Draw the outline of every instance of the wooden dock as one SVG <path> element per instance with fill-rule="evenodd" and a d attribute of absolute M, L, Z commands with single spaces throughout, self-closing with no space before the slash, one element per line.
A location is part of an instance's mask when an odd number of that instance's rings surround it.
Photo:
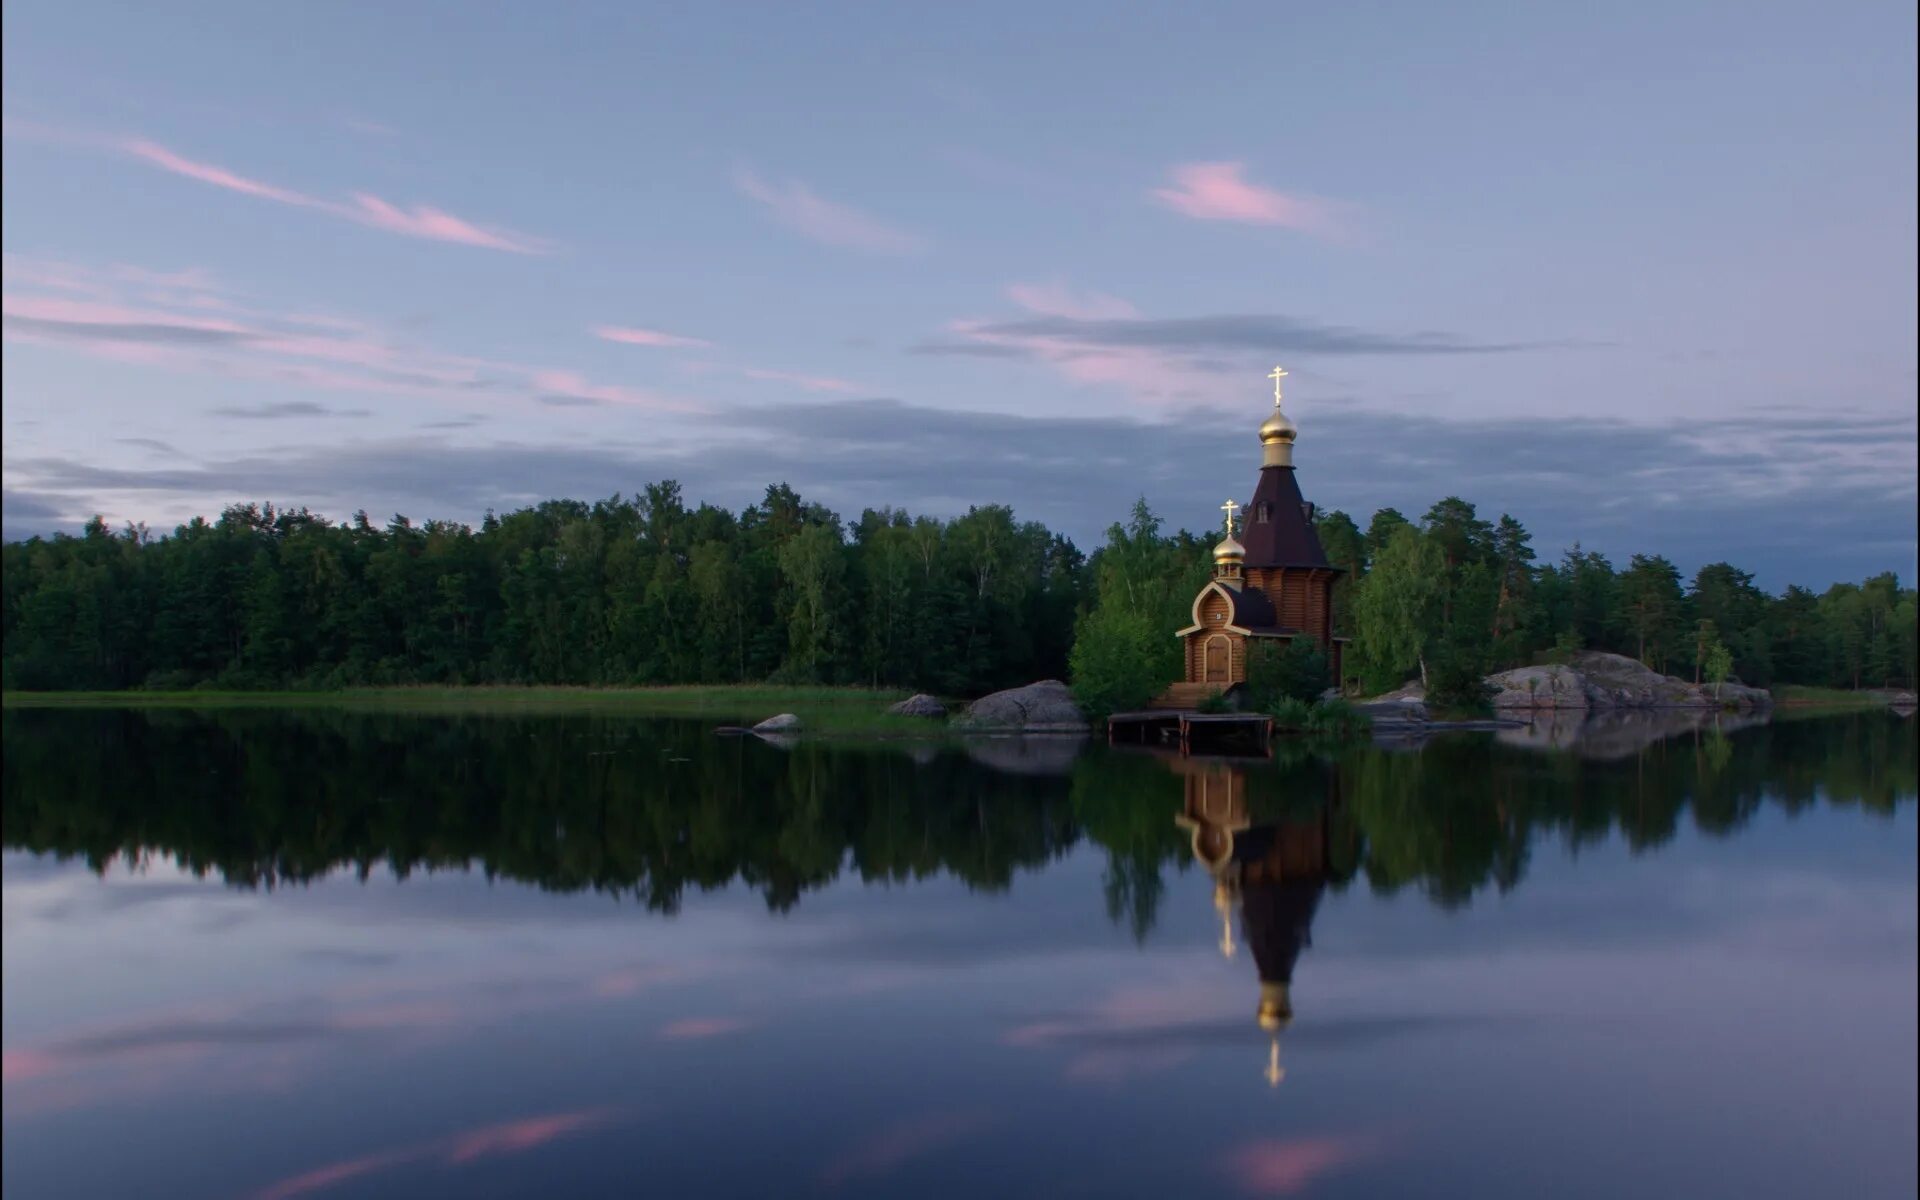
<path fill-rule="evenodd" d="M 1273 717 L 1258 713 L 1228 713 L 1212 714 L 1186 710 L 1156 709 L 1110 715 L 1107 720 L 1109 743 L 1177 746 L 1182 754 L 1191 753 L 1195 748 L 1208 749 L 1251 742 L 1264 755 L 1269 755 L 1273 729 Z"/>

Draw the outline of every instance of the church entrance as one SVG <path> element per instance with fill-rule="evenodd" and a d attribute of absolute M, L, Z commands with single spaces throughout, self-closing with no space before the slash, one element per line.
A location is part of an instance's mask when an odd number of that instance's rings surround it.
<path fill-rule="evenodd" d="M 1210 683 L 1230 683 L 1231 663 L 1230 641 L 1222 635 L 1216 635 L 1208 640 L 1205 650 L 1204 681 Z"/>

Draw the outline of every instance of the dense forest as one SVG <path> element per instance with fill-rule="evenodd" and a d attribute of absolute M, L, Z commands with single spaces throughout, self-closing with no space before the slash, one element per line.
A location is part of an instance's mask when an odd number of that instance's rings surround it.
<path fill-rule="evenodd" d="M 1181 670 L 1172 630 L 1184 625 L 1216 534 L 1168 533 L 1143 500 L 1090 557 L 1060 535 L 994 504 L 950 520 L 870 508 L 852 522 L 778 484 L 742 513 L 687 502 L 674 481 L 592 504 L 556 500 L 469 526 L 445 521 L 333 522 L 305 510 L 242 505 L 159 536 L 135 525 L 114 533 L 96 518 L 82 533 L 4 545 L 4 684 L 8 689 L 311 688 L 412 683 L 661 684 L 753 681 L 863 683 L 964 696 L 1119 661 L 1143 679 L 1172 680 Z M 1555 562 L 1538 561 L 1526 528 L 1509 515 L 1485 521 L 1470 503 L 1450 496 L 1416 521 L 1384 508 L 1364 528 L 1338 510 L 1315 518 L 1330 561 L 1346 570 L 1336 593 L 1337 626 L 1353 639 L 1345 684 L 1380 691 L 1418 674 L 1439 686 L 1586 648 L 1625 652 L 1673 675 L 1845 687 L 1913 686 L 1917 597 L 1890 573 L 1816 592 L 1797 586 L 1772 596 L 1731 563 L 1706 564 L 1688 581 L 1666 557 L 1635 553 L 1623 567 L 1576 545 Z"/>

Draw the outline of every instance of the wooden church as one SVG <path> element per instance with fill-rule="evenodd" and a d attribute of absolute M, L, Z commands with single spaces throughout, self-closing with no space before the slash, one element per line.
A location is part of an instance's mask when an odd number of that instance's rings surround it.
<path fill-rule="evenodd" d="M 1213 548 L 1213 576 L 1192 602 L 1192 624 L 1176 632 L 1185 648 L 1185 681 L 1170 688 L 1166 699 L 1178 705 L 1247 681 L 1248 657 L 1262 646 L 1281 647 L 1298 638 L 1310 638 L 1327 652 L 1330 678 L 1340 680 L 1344 638 L 1333 635 L 1332 591 L 1341 571 L 1329 564 L 1313 525 L 1313 507 L 1304 500 L 1295 475 L 1293 452 L 1298 427 L 1282 411 L 1281 383 L 1287 372 L 1277 367 L 1269 377 L 1274 381 L 1274 410 L 1258 429 L 1263 456 L 1259 480 L 1250 502 L 1243 506 L 1230 499 L 1226 504 L 1226 536 Z M 1243 512 L 1236 537 L 1235 511 Z"/>

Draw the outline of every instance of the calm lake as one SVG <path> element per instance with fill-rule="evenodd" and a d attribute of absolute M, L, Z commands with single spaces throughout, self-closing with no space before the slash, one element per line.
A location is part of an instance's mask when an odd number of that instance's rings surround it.
<path fill-rule="evenodd" d="M 1687 730 L 1645 717 L 1599 728 L 1444 735 L 1420 749 L 1371 747 L 1243 762 L 1184 760 L 1064 742 L 772 744 L 713 736 L 709 724 L 571 717 L 405 716 L 337 710 L 4 712 L 4 1190 L 7 1197 L 802 1196 L 1909 1196 L 1916 1191 L 1916 753 L 1913 721 L 1877 713 Z"/>

